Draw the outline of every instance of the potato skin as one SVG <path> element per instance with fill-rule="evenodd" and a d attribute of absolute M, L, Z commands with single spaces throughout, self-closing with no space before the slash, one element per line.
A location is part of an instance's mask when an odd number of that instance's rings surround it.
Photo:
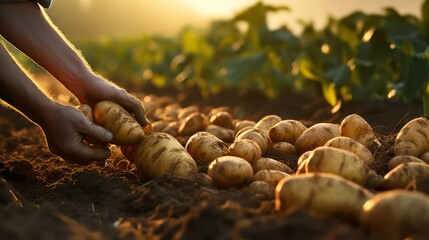
<path fill-rule="evenodd" d="M 226 128 L 216 125 L 211 124 L 206 127 L 205 131 L 211 133 L 222 140 L 229 143 L 234 141 L 234 130 Z"/>
<path fill-rule="evenodd" d="M 236 135 L 241 129 L 242 129 L 246 127 L 255 127 L 253 126 L 257 123 L 256 122 L 249 120 L 239 120 L 241 121 L 237 121 L 235 124 L 234 131 Z"/>
<path fill-rule="evenodd" d="M 295 146 L 296 149 L 299 154 L 315 149 L 316 147 L 323 146 L 326 142 L 335 137 L 339 136 L 339 125 L 330 123 L 317 123 L 310 127 L 306 130 L 296 139 Z"/>
<path fill-rule="evenodd" d="M 423 117 L 419 117 L 412 120 L 407 123 L 403 127 L 399 132 L 395 140 L 394 147 L 394 152 L 395 156 L 400 155 L 409 155 L 419 157 L 424 153 L 429 150 L 429 120 Z"/>
<path fill-rule="evenodd" d="M 189 138 L 186 143 L 185 148 L 195 161 L 203 161 L 208 163 L 219 157 L 227 155 L 228 146 L 223 141 L 212 134 L 207 132 L 197 132 Z"/>
<path fill-rule="evenodd" d="M 252 164 L 253 169 L 255 173 L 261 170 L 275 170 L 284 172 L 288 174 L 292 174 L 293 172 L 293 170 L 285 164 L 274 159 L 270 158 L 261 158 L 257 160 Z"/>
<path fill-rule="evenodd" d="M 267 147 L 267 153 L 268 153 L 274 156 L 297 155 L 296 154 L 296 150 L 294 145 L 290 143 L 286 142 L 276 142 Z"/>
<path fill-rule="evenodd" d="M 85 104 L 80 104 L 82 105 L 77 106 L 77 109 L 81 111 L 86 117 L 89 121 L 94 122 L 94 117 L 92 109 L 89 105 Z"/>
<path fill-rule="evenodd" d="M 372 149 L 377 140 L 374 133 L 372 128 L 365 119 L 360 116 L 356 114 L 351 114 L 344 118 L 340 126 L 340 135 L 351 138 L 357 141 L 368 148 L 368 149 Z"/>
<path fill-rule="evenodd" d="M 280 117 L 276 115 L 267 115 L 261 119 L 255 124 L 255 128 L 261 129 L 264 133 L 265 134 L 267 134 L 270 128 L 280 121 L 282 121 L 281 117 Z"/>
<path fill-rule="evenodd" d="M 311 153 L 306 162 L 305 169 L 307 173 L 312 172 L 323 172 L 335 174 L 343 177 L 358 184 L 363 185 L 366 181 L 368 174 L 368 169 L 364 161 L 354 154 L 344 150 L 336 148 L 326 147 L 322 146 L 317 148 Z"/>
<path fill-rule="evenodd" d="M 193 112 L 182 121 L 178 129 L 178 131 L 179 135 L 184 136 L 190 136 L 199 131 L 204 131 L 208 124 L 208 120 L 206 116 L 206 115 L 203 114 L 198 112 Z"/>
<path fill-rule="evenodd" d="M 185 149 L 175 138 L 168 134 L 159 132 L 155 132 L 147 136 L 137 145 L 134 157 L 134 162 L 137 168 L 137 173 L 142 180 L 150 180 L 159 175 L 166 174 L 171 174 L 177 177 L 193 180 L 197 174 L 198 170 L 196 163 L 191 156 Z"/>
<path fill-rule="evenodd" d="M 137 143 L 142 140 L 145 134 L 143 129 L 141 125 L 135 120 L 131 114 L 127 112 L 124 108 L 117 104 L 113 102 L 109 101 L 101 101 L 95 105 L 94 110 L 94 122 L 99 125 L 107 129 L 113 133 L 114 137 L 112 143 L 119 145 L 133 145 Z"/>
<path fill-rule="evenodd" d="M 378 234 L 379 239 L 408 239 L 408 237 L 412 237 L 412 239 L 426 239 L 429 234 L 429 197 L 423 193 L 400 190 L 391 190 L 377 194 L 363 205 L 363 211 L 361 221 L 362 227 Z"/>
<path fill-rule="evenodd" d="M 264 154 L 266 151 L 268 147 L 268 139 L 264 132 L 261 129 L 253 127 L 249 127 L 248 129 L 243 129 L 238 133 L 237 134 L 235 138 L 235 141 L 237 141 L 241 139 L 250 139 L 254 141 L 259 145 L 261 149 L 261 153 Z"/>
<path fill-rule="evenodd" d="M 276 170 L 261 170 L 257 172 L 256 172 L 253 177 L 252 180 L 255 181 L 262 181 L 266 182 L 272 186 L 275 188 L 279 181 L 285 177 L 290 176 L 290 175 L 284 172 Z"/>
<path fill-rule="evenodd" d="M 359 220 L 361 215 L 362 207 L 367 200 L 371 198 L 373 194 L 361 186 L 336 175 L 327 173 L 309 173 L 305 174 L 293 175 L 283 178 L 278 184 L 275 191 L 275 206 L 277 210 L 288 209 L 297 207 L 305 209 L 311 213 L 327 216 L 336 216 L 350 218 L 355 220 Z"/>
<path fill-rule="evenodd" d="M 345 150 L 355 154 L 361 158 L 363 160 L 364 160 L 367 165 L 374 163 L 374 158 L 370 150 L 362 144 L 355 140 L 348 137 L 340 136 L 332 139 L 328 141 L 324 146 L 337 148 Z"/>
<path fill-rule="evenodd" d="M 210 124 L 216 125 L 221 127 L 229 129 L 233 129 L 234 127 L 233 118 L 231 114 L 229 112 L 225 111 L 219 111 L 212 115 L 209 119 Z"/>
<path fill-rule="evenodd" d="M 228 155 L 242 158 L 249 162 L 251 164 L 255 163 L 254 162 L 262 157 L 262 153 L 260 148 L 258 144 L 254 141 L 250 139 L 241 139 L 234 142 L 229 146 L 228 151 Z"/>
<path fill-rule="evenodd" d="M 400 155 L 393 157 L 388 163 L 388 169 L 391 170 L 393 169 L 402 163 L 409 162 L 418 162 L 423 164 L 427 164 L 424 161 L 416 157 L 409 155 Z"/>
<path fill-rule="evenodd" d="M 250 181 L 253 175 L 253 170 L 251 165 L 244 159 L 238 157 L 232 156 L 222 156 L 212 161 L 209 166 L 207 174 L 212 178 L 215 187 L 222 189 L 233 188 L 239 188 L 243 186 Z"/>
<path fill-rule="evenodd" d="M 296 139 L 307 129 L 307 127 L 299 121 L 295 120 L 284 120 L 277 123 L 269 129 L 268 134 L 269 139 L 273 142 L 287 142 L 293 144 L 295 144 Z"/>
<path fill-rule="evenodd" d="M 406 188 L 415 184 L 429 180 L 429 165 L 425 163 L 413 162 L 407 162 L 399 165 L 387 173 L 384 177 L 384 187 L 388 189 L 401 188 Z"/>

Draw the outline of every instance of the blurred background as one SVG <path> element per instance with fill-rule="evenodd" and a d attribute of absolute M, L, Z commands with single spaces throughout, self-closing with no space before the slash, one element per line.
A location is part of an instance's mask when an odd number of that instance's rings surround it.
<path fill-rule="evenodd" d="M 185 26 L 191 25 L 195 27 L 205 28 L 212 20 L 231 18 L 241 10 L 258 2 L 257 0 L 161 0 L 154 1 L 148 0 L 54 0 L 53 5 L 47 12 L 57 26 L 71 39 L 84 39 L 108 36 L 135 36 L 142 33 L 157 34 L 168 36 L 174 36 Z M 338 18 L 357 10 L 369 13 L 381 13 L 384 7 L 394 7 L 400 14 L 411 14 L 421 16 L 420 10 L 423 0 L 361 0 L 357 1 L 347 0 L 300 0 L 296 1 L 284 0 L 262 0 L 263 3 L 273 5 L 287 5 L 292 10 L 288 12 L 270 13 L 268 19 L 269 28 L 276 28 L 286 23 L 295 33 L 299 32 L 302 28 L 298 21 L 313 22 L 316 28 L 324 27 L 329 15 Z"/>

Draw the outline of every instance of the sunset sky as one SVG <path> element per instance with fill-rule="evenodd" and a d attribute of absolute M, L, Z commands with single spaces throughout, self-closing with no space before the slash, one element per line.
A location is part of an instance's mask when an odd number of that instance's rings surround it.
<path fill-rule="evenodd" d="M 149 0 L 125 0 L 121 1 L 111 0 L 79 0 L 77 5 L 75 1 L 54 1 L 52 8 L 47 11 L 56 24 L 67 34 L 71 37 L 94 37 L 106 35 L 132 35 L 144 33 L 156 34 L 173 35 L 186 25 L 195 25 L 199 27 L 205 27 L 212 19 L 224 19 L 232 17 L 246 7 L 255 4 L 258 0 L 159 0 L 155 1 Z M 283 0 L 263 0 L 264 3 L 275 5 L 285 5 L 290 7 L 292 11 L 272 14 L 268 19 L 270 26 L 274 28 L 286 23 L 291 29 L 298 32 L 300 30 L 297 20 L 312 21 L 317 28 L 325 25 L 328 16 L 341 17 L 354 11 L 359 10 L 369 13 L 380 13 L 385 6 L 392 6 L 401 13 L 409 13 L 420 16 L 420 7 L 424 0 L 361 0 L 357 1 L 347 0 L 301 0 L 297 1 Z"/>

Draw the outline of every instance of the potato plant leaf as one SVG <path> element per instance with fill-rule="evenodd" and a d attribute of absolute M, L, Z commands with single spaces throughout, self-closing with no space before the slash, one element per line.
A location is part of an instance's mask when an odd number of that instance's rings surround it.
<path fill-rule="evenodd" d="M 248 56 L 240 57 L 230 60 L 226 65 L 226 77 L 225 75 L 227 81 L 233 84 L 237 84 L 245 78 L 251 73 L 261 68 L 267 58 L 266 53 L 262 51 L 258 51 Z"/>

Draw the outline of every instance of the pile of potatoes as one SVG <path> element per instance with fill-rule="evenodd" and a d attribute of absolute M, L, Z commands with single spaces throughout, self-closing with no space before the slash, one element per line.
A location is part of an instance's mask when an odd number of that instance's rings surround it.
<path fill-rule="evenodd" d="M 429 196 L 416 190 L 417 184 L 429 183 L 429 121 L 422 117 L 414 119 L 406 124 L 397 134 L 393 147 L 394 156 L 387 164 L 388 172 L 382 175 L 375 171 L 375 152 L 380 149 L 381 144 L 369 123 L 356 113 L 348 116 L 338 123 L 317 123 L 309 126 L 295 119 L 283 119 L 276 115 L 268 115 L 256 121 L 236 119 L 232 110 L 227 107 L 204 109 L 194 106 L 183 107 L 173 101 L 161 101 L 157 97 L 150 95 L 141 100 L 152 123 L 151 127 L 139 126 L 125 110 L 113 110 L 121 108 L 112 103 L 104 103 L 93 110 L 94 122 L 112 131 L 115 137 L 113 144 L 121 146 L 124 154 L 136 167 L 139 177 L 146 182 L 162 174 L 169 174 L 196 181 L 202 180 L 218 189 L 238 188 L 248 189 L 256 194 L 269 194 L 274 196 L 276 209 L 280 211 L 293 208 L 303 208 L 312 214 L 340 218 L 359 223 L 365 228 L 384 239 L 397 239 L 429 236 L 429 230 L 425 227 L 429 222 Z M 198 171 L 199 164 L 207 164 L 207 171 Z M 281 160 L 285 157 L 296 160 L 293 164 Z"/>

